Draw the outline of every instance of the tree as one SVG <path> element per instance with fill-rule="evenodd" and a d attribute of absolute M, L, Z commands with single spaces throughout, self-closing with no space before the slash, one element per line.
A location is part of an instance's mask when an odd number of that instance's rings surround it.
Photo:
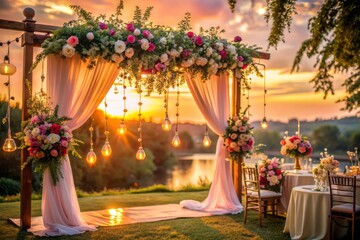
<path fill-rule="evenodd" d="M 311 140 L 313 147 L 317 150 L 323 150 L 324 148 L 333 149 L 331 150 L 338 148 L 340 143 L 339 138 L 340 140 L 340 131 L 338 127 L 334 125 L 324 125 L 315 129 L 313 132 Z"/>
<path fill-rule="evenodd" d="M 350 76 L 343 82 L 342 86 L 345 87 L 346 95 L 343 99 L 337 101 L 344 102 L 345 106 L 341 110 L 354 110 L 360 107 L 360 24 L 360 1 L 348 0 L 324 0 L 316 16 L 309 20 L 308 28 L 311 34 L 310 38 L 305 40 L 300 47 L 294 60 L 292 71 L 298 71 L 303 55 L 305 55 L 309 58 L 316 57 L 315 67 L 317 68 L 317 75 L 310 81 L 314 86 L 315 92 L 323 92 L 325 99 L 329 94 L 334 94 L 333 79 L 333 73 L 348 73 Z M 296 0 L 267 0 L 267 12 L 264 19 L 272 24 L 268 40 L 269 47 L 276 47 L 280 41 L 284 42 L 284 31 L 287 27 L 289 33 L 293 15 L 296 14 L 295 8 Z M 228 0 L 229 5 L 233 12 L 237 0 Z"/>

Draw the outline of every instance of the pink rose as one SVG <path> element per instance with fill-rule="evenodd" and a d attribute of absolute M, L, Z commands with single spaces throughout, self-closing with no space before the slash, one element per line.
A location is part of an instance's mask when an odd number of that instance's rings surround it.
<path fill-rule="evenodd" d="M 227 54 L 226 50 L 221 50 L 223 51 L 218 51 L 218 52 L 221 57 L 221 59 L 225 59 L 227 55 Z"/>
<path fill-rule="evenodd" d="M 115 29 L 111 29 L 110 31 L 109 29 L 109 34 L 110 36 L 114 36 L 116 32 Z"/>
<path fill-rule="evenodd" d="M 228 138 L 226 138 L 225 141 L 225 146 L 229 146 L 231 142 L 232 141 Z"/>
<path fill-rule="evenodd" d="M 244 126 L 240 126 L 239 129 L 240 132 L 246 132 L 246 127 Z"/>
<path fill-rule="evenodd" d="M 233 148 L 229 147 L 228 146 L 227 151 L 231 153 L 232 151 L 233 153 Z"/>
<path fill-rule="evenodd" d="M 184 59 L 188 59 L 189 58 L 191 54 L 190 50 L 185 49 L 184 51 L 183 49 L 182 55 Z"/>
<path fill-rule="evenodd" d="M 132 43 L 136 42 L 135 41 L 135 36 L 133 35 L 128 35 L 127 38 L 127 42 Z"/>
<path fill-rule="evenodd" d="M 245 151 L 250 151 L 251 150 L 251 146 L 247 145 L 249 144 L 245 144 L 242 146 L 242 150 Z"/>
<path fill-rule="evenodd" d="M 128 23 L 126 27 L 127 30 L 131 32 L 134 32 L 135 28 L 134 24 L 132 23 Z"/>
<path fill-rule="evenodd" d="M 273 169 L 273 165 L 268 165 L 268 167 L 266 167 L 270 170 L 271 170 Z"/>
<path fill-rule="evenodd" d="M 58 154 L 57 150 L 53 149 L 50 151 L 50 155 L 54 157 L 57 157 L 58 155 Z"/>
<path fill-rule="evenodd" d="M 160 72 L 164 70 L 166 67 L 166 65 L 160 62 L 155 65 L 155 69 Z"/>
<path fill-rule="evenodd" d="M 63 140 L 60 142 L 61 146 L 66 147 L 68 146 L 68 142 L 65 140 Z"/>
<path fill-rule="evenodd" d="M 284 139 L 280 141 L 280 143 L 282 146 L 286 145 L 286 141 Z"/>
<path fill-rule="evenodd" d="M 143 30 L 143 32 L 142 33 L 145 38 L 149 38 L 150 34 L 151 34 L 149 30 Z"/>
<path fill-rule="evenodd" d="M 272 170 L 268 172 L 268 175 L 271 176 L 275 175 L 275 172 Z M 270 164 L 270 166 L 271 166 L 271 165 Z"/>
<path fill-rule="evenodd" d="M 240 62 L 241 62 L 245 59 L 241 56 L 238 56 L 237 60 Z"/>
<path fill-rule="evenodd" d="M 153 52 L 155 49 L 155 45 L 154 44 L 150 42 L 149 44 L 149 48 L 146 50 L 149 52 Z"/>
<path fill-rule="evenodd" d="M 39 117 L 36 115 L 32 117 L 30 121 L 32 124 L 37 123 L 40 121 Z"/>
<path fill-rule="evenodd" d="M 281 180 L 282 179 L 282 175 L 280 174 L 281 175 L 277 175 L 278 180 Z"/>
<path fill-rule="evenodd" d="M 235 42 L 241 42 L 242 40 L 243 39 L 239 36 L 235 36 L 234 41 Z"/>
<path fill-rule="evenodd" d="M 201 36 L 197 36 L 195 39 L 195 43 L 199 46 L 201 46 L 203 43 L 202 37 Z"/>
<path fill-rule="evenodd" d="M 75 47 L 79 42 L 78 38 L 76 36 L 72 36 L 67 39 L 67 43 L 73 47 Z"/>
<path fill-rule="evenodd" d="M 306 151 L 306 147 L 299 147 L 298 150 L 300 153 L 305 153 Z"/>
<path fill-rule="evenodd" d="M 194 36 L 194 33 L 190 31 L 187 33 L 187 35 L 191 40 Z"/>
<path fill-rule="evenodd" d="M 100 29 L 103 30 L 108 28 L 108 26 L 103 22 L 102 21 L 99 25 Z"/>
<path fill-rule="evenodd" d="M 232 134 L 231 134 L 230 138 L 234 140 L 236 139 L 238 135 L 234 133 Z"/>

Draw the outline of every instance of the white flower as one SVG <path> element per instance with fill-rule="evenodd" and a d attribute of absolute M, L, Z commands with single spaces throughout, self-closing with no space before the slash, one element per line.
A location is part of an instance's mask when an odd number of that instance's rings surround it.
<path fill-rule="evenodd" d="M 133 33 L 135 36 L 139 36 L 141 33 L 141 31 L 137 28 L 136 28 Z"/>
<path fill-rule="evenodd" d="M 275 175 L 274 175 L 270 177 L 269 181 L 271 186 L 279 184 L 279 180 L 277 176 Z"/>
<path fill-rule="evenodd" d="M 228 52 L 233 55 L 236 54 L 236 47 L 230 44 L 227 46 L 227 48 Z"/>
<path fill-rule="evenodd" d="M 236 127 L 237 125 L 238 127 L 242 125 L 242 121 L 241 120 L 237 120 L 235 123 Z"/>
<path fill-rule="evenodd" d="M 148 38 L 149 40 L 150 38 L 150 40 L 154 38 L 153 34 L 150 33 L 149 37 Z"/>
<path fill-rule="evenodd" d="M 50 142 L 49 143 L 53 144 L 57 142 L 59 142 L 60 138 L 61 137 L 57 134 L 52 133 L 48 135 L 46 139 Z"/>
<path fill-rule="evenodd" d="M 126 48 L 125 55 L 127 58 L 132 58 L 132 57 L 134 54 L 134 49 L 132 48 L 128 48 L 127 50 Z"/>
<path fill-rule="evenodd" d="M 231 142 L 230 145 L 231 148 L 235 148 L 237 145 L 237 143 L 235 142 Z"/>
<path fill-rule="evenodd" d="M 114 53 L 116 54 L 113 54 L 111 58 L 112 60 L 113 61 L 117 63 L 121 63 L 124 59 L 125 58 L 121 55 Z"/>
<path fill-rule="evenodd" d="M 174 58 L 181 56 L 180 55 L 180 53 L 175 49 L 171 49 L 171 51 L 169 53 L 170 56 Z"/>
<path fill-rule="evenodd" d="M 141 48 L 146 51 L 149 47 L 149 41 L 146 39 L 142 39 L 141 42 Z"/>
<path fill-rule="evenodd" d="M 219 51 L 222 51 L 224 48 L 223 43 L 219 42 L 217 42 L 216 45 L 217 46 Z"/>
<path fill-rule="evenodd" d="M 62 54 L 67 57 L 69 58 L 73 56 L 75 53 L 75 48 L 68 44 L 67 44 L 63 46 L 62 49 Z"/>
<path fill-rule="evenodd" d="M 193 59 L 189 59 L 185 61 L 182 61 L 181 66 L 187 68 L 185 67 L 189 67 L 192 66 L 194 62 Z"/>
<path fill-rule="evenodd" d="M 168 60 L 168 54 L 167 53 L 163 53 L 160 57 L 160 61 L 163 63 L 167 62 Z"/>
<path fill-rule="evenodd" d="M 35 128 L 31 131 L 31 135 L 34 137 L 37 137 L 40 133 L 40 129 L 36 127 L 37 128 Z"/>
<path fill-rule="evenodd" d="M 126 46 L 125 42 L 121 41 L 122 40 L 118 40 L 115 42 L 114 51 L 119 54 L 120 54 L 125 51 L 126 47 Z"/>
<path fill-rule="evenodd" d="M 168 42 L 167 41 L 165 37 L 161 37 L 159 41 L 159 42 L 164 45 Z"/>
<path fill-rule="evenodd" d="M 183 50 L 184 49 L 180 46 L 178 49 L 179 52 L 181 53 Z"/>
<path fill-rule="evenodd" d="M 243 62 L 239 61 L 237 65 L 237 66 L 241 68 L 242 66 L 243 68 Z"/>
<path fill-rule="evenodd" d="M 94 38 L 94 34 L 92 32 L 88 32 L 86 35 L 86 38 L 90 41 L 92 41 Z"/>
<path fill-rule="evenodd" d="M 211 58 L 209 61 L 209 64 L 212 65 L 215 63 L 215 60 Z"/>
<path fill-rule="evenodd" d="M 199 57 L 198 59 L 197 57 L 196 63 L 197 65 L 204 66 L 207 64 L 208 60 L 207 59 L 203 57 Z"/>
<path fill-rule="evenodd" d="M 212 55 L 213 51 L 214 50 L 210 47 L 206 49 L 206 56 L 209 57 Z"/>
<path fill-rule="evenodd" d="M 71 135 L 73 134 L 69 132 L 65 132 L 64 135 L 66 138 L 72 138 L 73 135 Z"/>

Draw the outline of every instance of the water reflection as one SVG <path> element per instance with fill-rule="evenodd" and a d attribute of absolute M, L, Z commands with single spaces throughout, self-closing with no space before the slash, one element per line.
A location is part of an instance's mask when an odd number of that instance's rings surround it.
<path fill-rule="evenodd" d="M 199 181 L 206 179 L 210 182 L 212 182 L 214 172 L 215 168 L 215 159 L 214 161 L 215 154 L 204 154 L 200 153 L 198 154 L 194 154 L 189 156 L 178 158 L 178 165 L 174 169 L 167 183 L 168 186 L 173 189 L 178 189 L 186 185 L 190 184 L 195 185 L 199 185 Z"/>

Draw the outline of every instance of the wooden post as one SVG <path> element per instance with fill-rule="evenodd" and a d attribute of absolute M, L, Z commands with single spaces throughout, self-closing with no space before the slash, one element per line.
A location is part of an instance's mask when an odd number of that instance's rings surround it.
<path fill-rule="evenodd" d="M 32 73 L 30 71 L 33 61 L 33 45 L 32 45 L 34 36 L 35 22 L 36 21 L 32 19 L 35 15 L 35 11 L 30 8 L 25 8 L 23 13 L 26 18 L 23 22 L 24 22 L 24 34 L 22 35 L 23 59 L 23 79 L 22 83 L 23 87 L 22 104 L 22 121 L 26 120 L 30 118 L 30 116 L 28 112 L 27 101 L 31 96 Z M 28 164 L 21 172 L 21 200 L 20 213 L 21 229 L 27 229 L 31 227 L 31 205 L 32 183 L 32 171 L 31 164 Z M 21 164 L 23 164 L 27 159 L 29 155 L 28 151 L 24 148 L 21 152 Z M 31 84 L 25 84 L 27 80 Z"/>
<path fill-rule="evenodd" d="M 242 164 L 243 158 L 241 157 L 237 159 L 237 163 L 234 161 L 231 162 L 231 173 L 233 180 L 234 187 L 237 195 L 241 203 L 242 201 L 242 167 L 241 162 Z M 232 107 L 231 112 L 232 116 L 239 114 L 241 103 L 241 82 L 235 79 L 235 73 L 233 77 L 232 99 Z"/>

